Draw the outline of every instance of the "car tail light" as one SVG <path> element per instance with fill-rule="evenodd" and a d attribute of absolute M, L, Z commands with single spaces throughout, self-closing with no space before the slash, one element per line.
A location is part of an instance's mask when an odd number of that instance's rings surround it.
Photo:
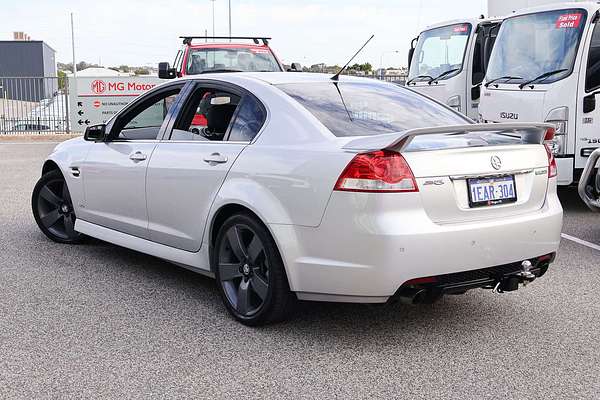
<path fill-rule="evenodd" d="M 404 158 L 398 153 L 385 150 L 381 150 L 373 152 L 360 154 L 356 155 L 340 176 L 335 186 L 334 190 L 342 191 L 363 192 L 417 192 L 418 189 L 415 178 L 409 166 Z"/>
<path fill-rule="evenodd" d="M 547 153 L 549 165 L 548 170 L 548 177 L 551 178 L 557 176 L 557 167 L 556 160 L 553 153 L 552 149 L 549 144 L 553 139 L 555 135 L 555 128 L 548 128 L 545 134 L 544 140 L 545 142 L 545 148 Z"/>

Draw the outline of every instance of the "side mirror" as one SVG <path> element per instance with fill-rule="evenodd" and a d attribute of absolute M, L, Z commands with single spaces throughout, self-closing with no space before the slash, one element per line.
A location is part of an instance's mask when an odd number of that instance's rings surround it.
<path fill-rule="evenodd" d="M 159 78 L 164 79 L 173 79 L 177 76 L 177 72 L 175 68 L 171 68 L 168 62 L 160 62 L 158 65 L 158 74 Z"/>
<path fill-rule="evenodd" d="M 300 63 L 292 63 L 289 70 L 287 71 L 292 72 L 300 72 L 302 71 L 302 67 Z"/>
<path fill-rule="evenodd" d="M 595 96 L 600 93 L 600 90 L 599 92 L 595 92 L 583 98 L 583 113 L 588 113 L 594 111 L 596 107 L 596 100 Z"/>
<path fill-rule="evenodd" d="M 84 140 L 89 141 L 101 141 L 105 138 L 106 130 L 106 125 L 104 124 L 99 124 L 97 125 L 92 125 L 86 128 L 84 135 Z"/>
<path fill-rule="evenodd" d="M 479 84 L 471 88 L 471 99 L 473 100 L 477 100 L 480 98 L 481 94 L 481 84 Z"/>
<path fill-rule="evenodd" d="M 411 63 L 414 55 L 415 48 L 413 47 L 411 47 L 408 52 L 408 67 L 410 68 Z"/>
<path fill-rule="evenodd" d="M 410 48 L 408 52 L 408 67 L 410 70 L 412 60 L 414 55 L 416 44 L 418 41 L 418 37 L 411 39 L 411 41 Z"/>

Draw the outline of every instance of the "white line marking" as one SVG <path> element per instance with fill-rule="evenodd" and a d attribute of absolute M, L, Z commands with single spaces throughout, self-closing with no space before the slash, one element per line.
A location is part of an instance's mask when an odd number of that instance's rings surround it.
<path fill-rule="evenodd" d="M 561 237 L 563 238 L 574 242 L 588 247 L 594 249 L 598 251 L 600 251 L 600 245 L 598 245 L 575 237 L 564 233 L 561 233 Z"/>

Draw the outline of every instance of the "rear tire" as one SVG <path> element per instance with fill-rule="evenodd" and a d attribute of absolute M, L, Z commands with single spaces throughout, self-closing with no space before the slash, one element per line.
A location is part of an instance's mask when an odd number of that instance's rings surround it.
<path fill-rule="evenodd" d="M 245 325 L 252 326 L 263 325 L 284 320 L 292 313 L 297 298 L 290 290 L 283 263 L 275 242 L 264 225 L 253 216 L 246 214 L 235 214 L 227 219 L 219 230 L 212 253 L 212 264 L 220 294 L 227 309 L 234 318 Z"/>
<path fill-rule="evenodd" d="M 80 243 L 84 239 L 84 235 L 74 230 L 76 218 L 73 206 L 68 188 L 63 176 L 59 170 L 52 170 L 43 175 L 35 185 L 32 196 L 32 209 L 35 220 L 41 231 L 50 239 L 56 242 L 70 244 Z"/>

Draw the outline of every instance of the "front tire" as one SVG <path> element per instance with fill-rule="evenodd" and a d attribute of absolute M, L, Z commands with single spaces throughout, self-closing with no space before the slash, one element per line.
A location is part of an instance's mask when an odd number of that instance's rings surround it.
<path fill-rule="evenodd" d="M 42 232 L 50 239 L 56 242 L 69 244 L 78 243 L 83 240 L 83 235 L 75 231 L 74 228 L 76 218 L 68 188 L 63 176 L 59 170 L 52 170 L 41 177 L 35 185 L 32 196 L 32 209 L 35 220 Z"/>
<path fill-rule="evenodd" d="M 212 253 L 213 266 L 220 294 L 227 309 L 235 319 L 246 325 L 253 326 L 262 325 L 283 320 L 291 314 L 296 298 L 290 289 L 282 260 L 275 243 L 265 226 L 253 216 L 246 214 L 236 214 L 227 219 L 219 230 Z"/>

